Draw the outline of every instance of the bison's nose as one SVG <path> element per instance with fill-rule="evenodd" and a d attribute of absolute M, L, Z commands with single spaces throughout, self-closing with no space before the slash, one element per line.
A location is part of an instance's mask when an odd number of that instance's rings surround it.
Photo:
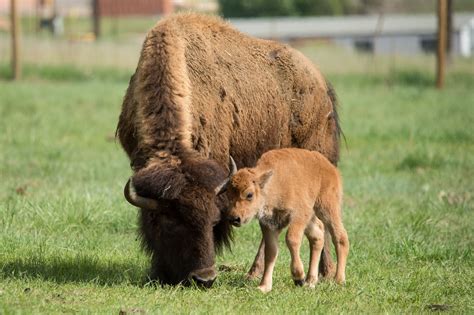
<path fill-rule="evenodd" d="M 216 279 L 215 277 L 212 279 L 203 279 L 198 276 L 194 275 L 192 278 L 198 286 L 201 286 L 206 288 L 210 288 L 215 280 Z"/>
<path fill-rule="evenodd" d="M 206 268 L 195 271 L 190 274 L 190 278 L 198 285 L 206 288 L 210 288 L 215 280 L 217 276 L 217 274 L 213 266 L 208 268 Z"/>
<path fill-rule="evenodd" d="M 230 223 L 235 226 L 239 227 L 241 225 L 241 221 L 240 217 L 234 216 L 230 216 L 229 219 Z"/>

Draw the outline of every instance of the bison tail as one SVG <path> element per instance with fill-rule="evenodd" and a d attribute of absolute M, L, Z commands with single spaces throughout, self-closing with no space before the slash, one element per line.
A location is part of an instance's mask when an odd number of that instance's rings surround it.
<path fill-rule="evenodd" d="M 340 139 L 342 134 L 342 136 L 347 148 L 347 143 L 346 138 L 342 130 L 340 123 L 340 119 L 338 113 L 339 102 L 338 99 L 337 95 L 333 86 L 329 81 L 326 81 L 327 89 L 327 93 L 330 99 L 332 107 L 333 117 L 335 121 L 336 127 L 334 131 L 333 137 L 334 137 L 336 141 L 334 141 L 335 145 L 339 146 L 338 147 L 336 151 L 337 152 L 339 151 Z"/>

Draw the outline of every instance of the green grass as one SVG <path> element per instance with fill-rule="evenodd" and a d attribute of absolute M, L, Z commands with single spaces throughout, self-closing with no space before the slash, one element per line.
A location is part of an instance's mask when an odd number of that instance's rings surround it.
<path fill-rule="evenodd" d="M 92 69 L 88 68 L 80 68 L 71 64 L 55 65 L 40 65 L 28 63 L 22 66 L 22 77 L 31 81 L 42 81 L 46 80 L 51 81 L 76 81 L 83 82 L 93 80 L 115 82 L 128 82 L 131 75 L 130 70 L 104 67 Z M 11 67 L 9 64 L 5 64 L 0 63 L 0 79 L 4 79 L 6 80 L 12 78 Z"/>
<path fill-rule="evenodd" d="M 136 209 L 126 203 L 122 195 L 122 188 L 130 173 L 125 155 L 112 137 L 130 72 L 86 69 L 69 66 L 25 66 L 25 82 L 13 83 L 4 80 L 9 74 L 4 63 L 0 69 L 0 130 L 0 313 L 61 313 L 68 312 L 117 313 L 120 309 L 156 313 L 415 313 L 430 312 L 430 305 L 443 304 L 453 313 L 474 313 L 474 262 L 472 251 L 474 247 L 474 84 L 471 73 L 458 70 L 447 77 L 447 89 L 439 91 L 432 88 L 432 75 L 415 68 L 368 75 L 335 72 L 330 75 L 342 103 L 341 118 L 348 144 L 343 144 L 341 168 L 345 184 L 344 219 L 351 243 L 346 286 L 340 286 L 325 280 L 313 290 L 293 286 L 289 270 L 289 255 L 283 241 L 274 276 L 274 290 L 266 296 L 256 290 L 257 282 L 242 279 L 258 245 L 259 233 L 256 223 L 236 230 L 235 247 L 218 258 L 218 265 L 226 265 L 212 289 L 172 287 L 157 288 L 144 283 L 149 259 L 140 251 L 136 231 Z M 303 248 L 304 262 L 309 261 L 307 244 Z"/>

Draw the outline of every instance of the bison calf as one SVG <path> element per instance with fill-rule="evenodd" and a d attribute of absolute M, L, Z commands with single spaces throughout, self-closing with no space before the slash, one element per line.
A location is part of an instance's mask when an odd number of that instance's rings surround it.
<path fill-rule="evenodd" d="M 265 257 L 264 274 L 258 289 L 264 292 L 269 292 L 272 287 L 272 274 L 278 252 L 278 237 L 282 229 L 288 226 L 286 242 L 291 254 L 291 273 L 296 285 L 302 285 L 305 281 L 303 266 L 300 257 L 300 247 L 304 233 L 309 240 L 311 252 L 308 274 L 306 278 L 306 285 L 312 287 L 317 283 L 319 260 L 324 242 L 324 228 L 328 229 L 336 249 L 337 257 L 337 269 L 335 278 L 338 283 L 343 283 L 345 279 L 345 268 L 349 247 L 348 237 L 343 225 L 341 216 L 342 184 L 338 170 L 319 152 L 293 148 L 270 151 L 262 155 L 255 168 L 244 168 L 239 170 L 221 190 L 226 189 L 230 203 L 229 218 L 233 225 L 238 226 L 247 223 L 255 216 L 259 219 L 265 244 Z"/>

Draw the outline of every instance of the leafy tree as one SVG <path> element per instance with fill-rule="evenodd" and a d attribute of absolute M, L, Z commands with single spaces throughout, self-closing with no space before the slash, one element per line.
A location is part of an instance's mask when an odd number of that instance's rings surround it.
<path fill-rule="evenodd" d="M 226 17 L 250 17 L 273 16 L 280 16 L 295 15 L 296 13 L 293 6 L 293 0 L 219 0 L 219 2 L 222 14 Z"/>
<path fill-rule="evenodd" d="M 342 1 L 338 0 L 317 0 L 319 1 L 311 0 L 294 0 L 294 6 L 299 15 L 303 16 L 324 15 L 339 15 L 343 13 L 343 8 Z"/>
<path fill-rule="evenodd" d="M 299 16 L 326 15 L 338 15 L 351 12 L 356 6 L 353 2 L 356 0 L 219 0 L 221 12 L 225 17 L 252 17 L 275 16 L 290 16 L 294 15 Z M 381 1 L 379 0 L 364 0 L 367 1 Z"/>

